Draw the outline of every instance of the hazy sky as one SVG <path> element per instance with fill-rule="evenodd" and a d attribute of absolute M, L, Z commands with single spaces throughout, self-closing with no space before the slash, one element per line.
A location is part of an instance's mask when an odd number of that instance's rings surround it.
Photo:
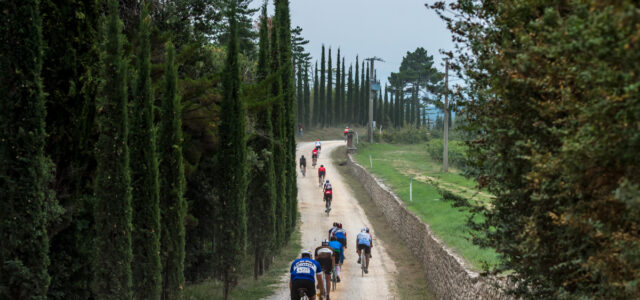
<path fill-rule="evenodd" d="M 438 50 L 452 48 L 451 36 L 444 23 L 435 13 L 424 6 L 427 0 L 290 0 L 292 27 L 299 26 L 303 28 L 303 36 L 310 41 L 307 48 L 315 59 L 320 57 L 322 44 L 332 47 L 333 60 L 335 64 L 336 49 L 340 47 L 342 55 L 346 56 L 346 64 L 354 62 L 357 54 L 362 58 L 377 56 L 385 60 L 384 64 L 376 61 L 377 74 L 383 86 L 390 73 L 398 70 L 403 56 L 409 51 L 413 51 L 418 47 L 424 47 L 434 58 L 436 68 L 443 70 L 442 57 Z M 254 1 L 258 5 L 262 1 Z"/>

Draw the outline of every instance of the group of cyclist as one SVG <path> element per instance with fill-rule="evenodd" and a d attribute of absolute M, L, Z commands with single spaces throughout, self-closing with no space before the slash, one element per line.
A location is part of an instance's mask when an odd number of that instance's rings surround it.
<path fill-rule="evenodd" d="M 320 165 L 318 169 L 318 182 L 320 187 L 322 187 L 323 197 L 323 201 L 325 201 L 325 213 L 329 213 L 331 209 L 331 204 L 333 192 L 332 186 L 329 180 L 325 181 L 326 177 L 326 169 L 324 165 Z M 321 147 L 321 143 L 318 138 L 315 143 L 315 147 L 312 151 L 312 155 L 313 165 L 315 167 Z M 300 158 L 299 165 L 302 173 L 305 177 L 306 169 L 306 159 L 303 154 Z"/>
<path fill-rule="evenodd" d="M 316 287 L 324 299 L 330 299 L 332 276 L 335 271 L 336 282 L 341 282 L 340 275 L 341 267 L 344 263 L 345 257 L 345 250 L 347 247 L 347 232 L 342 228 L 342 224 L 338 222 L 334 222 L 333 227 L 329 230 L 328 239 L 323 239 L 321 245 L 317 247 L 313 253 L 309 250 L 302 250 L 300 258 L 295 260 L 292 264 L 290 270 L 291 277 L 290 284 L 291 300 L 299 300 L 303 293 L 307 295 L 310 300 L 314 300 L 316 295 Z M 371 257 L 371 250 L 373 246 L 373 240 L 369 228 L 363 227 L 356 237 L 356 252 L 358 255 L 358 264 L 365 263 L 365 273 L 368 273 L 369 262 Z M 363 250 L 366 255 L 366 262 L 361 262 L 360 259 Z"/>

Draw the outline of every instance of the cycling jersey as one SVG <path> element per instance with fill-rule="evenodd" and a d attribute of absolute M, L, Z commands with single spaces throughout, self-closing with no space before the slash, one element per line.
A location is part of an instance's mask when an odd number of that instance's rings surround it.
<path fill-rule="evenodd" d="M 330 257 L 334 255 L 334 253 L 333 249 L 329 246 L 321 246 L 317 248 L 316 247 L 315 254 L 316 259 L 319 257 L 329 256 Z"/>
<path fill-rule="evenodd" d="M 344 256 L 343 245 L 338 241 L 331 241 L 330 243 L 329 241 L 329 246 L 336 252 L 340 254 L 339 256 L 339 260 L 340 262 L 344 261 Z M 338 261 L 337 257 L 336 260 L 337 261 Z M 338 256 L 337 254 L 336 257 Z"/>
<path fill-rule="evenodd" d="M 306 158 L 301 158 L 300 161 L 300 165 L 302 165 L 306 166 Z"/>
<path fill-rule="evenodd" d="M 319 177 L 320 175 L 324 175 L 326 173 L 326 169 L 325 167 L 321 167 L 319 168 L 318 169 L 318 173 Z"/>
<path fill-rule="evenodd" d="M 294 281 L 298 279 L 302 279 L 311 281 L 315 283 L 315 277 L 316 273 L 323 271 L 321 265 L 316 261 L 312 259 L 304 257 L 305 258 L 300 258 L 294 261 L 291 266 L 290 271 L 291 277 L 291 281 Z"/>
<path fill-rule="evenodd" d="M 344 132 L 344 134 L 347 134 L 349 131 L 349 129 L 345 129 Z"/>
<path fill-rule="evenodd" d="M 357 236 L 357 244 L 359 245 L 363 244 L 361 245 L 371 246 L 372 241 L 371 236 L 369 233 L 364 232 L 360 232 Z"/>
<path fill-rule="evenodd" d="M 334 236 L 338 239 L 346 239 L 346 235 L 347 235 L 345 230 L 343 229 L 337 229 L 337 230 L 333 232 L 333 236 Z"/>
<path fill-rule="evenodd" d="M 325 197 L 327 195 L 332 195 L 332 190 L 330 189 L 326 189 L 324 192 Z"/>
<path fill-rule="evenodd" d="M 315 146 L 317 147 L 321 147 L 321 142 L 320 141 L 316 141 Z"/>
<path fill-rule="evenodd" d="M 339 229 L 337 228 L 339 227 L 332 227 L 329 231 L 329 239 L 332 235 L 333 237 L 334 232 Z"/>
<path fill-rule="evenodd" d="M 332 187 L 330 183 L 325 183 L 323 188 L 326 190 L 328 190 L 326 189 L 332 190 Z"/>
<path fill-rule="evenodd" d="M 317 150 L 318 149 L 314 149 L 312 152 L 312 156 L 313 158 L 317 158 L 318 153 Z"/>

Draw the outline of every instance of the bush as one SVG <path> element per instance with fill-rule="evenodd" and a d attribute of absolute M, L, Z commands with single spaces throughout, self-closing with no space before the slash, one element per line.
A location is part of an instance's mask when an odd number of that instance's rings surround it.
<path fill-rule="evenodd" d="M 449 164 L 459 168 L 463 168 L 466 166 L 467 154 L 467 149 L 466 145 L 462 142 L 458 141 L 449 141 L 448 146 L 449 151 L 448 152 Z M 435 139 L 427 142 L 427 151 L 432 159 L 436 161 L 443 161 L 443 139 Z"/>

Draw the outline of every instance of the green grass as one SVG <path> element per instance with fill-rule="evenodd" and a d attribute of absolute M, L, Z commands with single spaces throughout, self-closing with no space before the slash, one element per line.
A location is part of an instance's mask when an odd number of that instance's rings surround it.
<path fill-rule="evenodd" d="M 344 140 L 344 127 L 339 127 L 337 128 L 305 128 L 303 132 L 303 137 L 299 137 L 296 132 L 296 140 L 299 142 L 307 142 L 314 141 L 319 138 L 321 141 L 334 140 Z M 367 130 L 365 126 L 361 128 L 351 128 L 356 130 L 360 138 L 366 137 Z"/>
<path fill-rule="evenodd" d="M 442 240 L 451 248 L 463 257 L 475 270 L 481 270 L 484 263 L 495 264 L 499 261 L 496 254 L 492 249 L 483 249 L 475 245 L 469 240 L 470 236 L 466 222 L 469 215 L 466 211 L 453 207 L 450 202 L 443 201 L 435 185 L 460 195 L 486 203 L 490 202 L 491 196 L 482 190 L 479 194 L 475 187 L 475 183 L 461 175 L 458 170 L 450 169 L 450 173 L 441 173 L 441 164 L 431 161 L 427 153 L 425 144 L 409 145 L 385 144 L 372 144 L 360 149 L 354 157 L 361 165 L 381 179 L 405 202 L 410 210 L 420 216 L 425 223 L 429 224 L 436 236 Z M 413 186 L 413 202 L 410 201 L 409 188 L 410 177 L 414 177 Z M 370 154 L 373 161 L 373 168 L 371 168 L 369 158 Z"/>
<path fill-rule="evenodd" d="M 240 279 L 237 286 L 233 288 L 230 297 L 232 299 L 245 300 L 253 300 L 258 299 L 272 295 L 280 282 L 283 275 L 288 273 L 291 262 L 297 257 L 302 246 L 300 240 L 299 223 L 289 240 L 289 242 L 276 257 L 271 266 L 270 270 L 256 280 L 253 279 L 253 265 L 249 263 L 242 267 Z M 223 285 L 221 281 L 215 280 L 209 280 L 204 282 L 187 286 L 185 290 L 185 299 L 190 300 L 219 299 L 223 299 Z M 253 261 L 249 257 L 246 261 Z"/>

